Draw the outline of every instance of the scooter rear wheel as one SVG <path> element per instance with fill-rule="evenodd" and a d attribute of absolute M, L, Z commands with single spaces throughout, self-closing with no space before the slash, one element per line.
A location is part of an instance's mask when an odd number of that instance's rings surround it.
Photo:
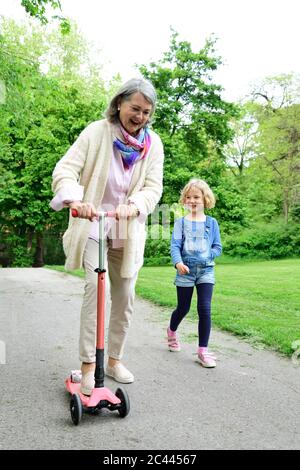
<path fill-rule="evenodd" d="M 123 418 L 127 416 L 130 410 L 130 403 L 128 395 L 126 390 L 120 387 L 116 390 L 115 394 L 121 401 L 121 406 L 118 410 L 120 417 L 121 417 Z"/>
<path fill-rule="evenodd" d="M 82 416 L 82 405 L 81 400 L 79 394 L 73 394 L 70 401 L 70 408 L 71 416 L 72 420 L 75 425 L 78 425 L 81 420 Z"/>

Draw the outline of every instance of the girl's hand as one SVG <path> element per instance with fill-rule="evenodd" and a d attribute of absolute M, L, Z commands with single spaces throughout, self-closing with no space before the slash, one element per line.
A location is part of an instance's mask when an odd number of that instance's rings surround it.
<path fill-rule="evenodd" d="M 122 204 L 118 206 L 116 210 L 116 219 L 118 220 L 122 218 L 127 218 L 136 217 L 138 214 L 138 210 L 135 204 L 131 204 L 127 205 L 126 204 Z"/>
<path fill-rule="evenodd" d="M 83 203 L 80 201 L 75 201 L 71 203 L 70 202 L 69 207 L 72 209 L 76 209 L 78 213 L 78 217 L 80 218 L 89 219 L 91 222 L 94 218 L 98 219 L 98 214 L 96 209 L 92 203 Z"/>
<path fill-rule="evenodd" d="M 176 266 L 175 266 L 178 271 L 178 272 L 180 275 L 184 275 L 190 272 L 189 267 L 185 265 L 181 262 L 179 263 L 177 263 Z"/>

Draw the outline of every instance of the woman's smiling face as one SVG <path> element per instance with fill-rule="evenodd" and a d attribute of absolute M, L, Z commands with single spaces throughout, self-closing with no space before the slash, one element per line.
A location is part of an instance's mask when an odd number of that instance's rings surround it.
<path fill-rule="evenodd" d="M 141 128 L 143 128 L 148 122 L 151 115 L 152 108 L 152 104 L 148 102 L 141 93 L 137 92 L 128 97 L 130 98 L 119 103 L 119 118 L 122 125 L 128 133 L 134 136 L 137 135 Z"/>

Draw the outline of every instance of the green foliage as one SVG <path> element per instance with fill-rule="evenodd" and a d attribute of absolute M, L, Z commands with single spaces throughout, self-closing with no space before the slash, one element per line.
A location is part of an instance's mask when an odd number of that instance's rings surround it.
<path fill-rule="evenodd" d="M 54 227 L 50 230 L 47 230 L 44 237 L 44 260 L 45 264 L 51 264 L 64 265 L 65 261 L 65 256 L 63 250 L 62 242 L 63 230 L 60 231 Z M 67 222 L 67 214 L 65 214 L 65 220 L 64 227 Z"/>
<path fill-rule="evenodd" d="M 255 156 L 257 145 L 256 139 L 258 124 L 253 112 L 255 108 L 251 102 L 247 102 L 240 105 L 240 111 L 239 115 L 232 119 L 230 123 L 231 128 L 234 133 L 234 139 L 226 145 L 224 150 L 226 157 L 228 167 L 236 177 L 241 177 L 249 163 Z"/>
<path fill-rule="evenodd" d="M 7 254 L 10 261 L 11 259 L 11 265 L 17 267 L 21 267 L 32 266 L 34 259 L 34 255 L 32 251 L 28 250 L 26 238 L 20 233 L 19 234 L 13 233 L 8 233 L 7 236 L 2 238 L 3 242 L 7 243 Z"/>
<path fill-rule="evenodd" d="M 46 12 L 46 7 L 49 5 L 55 10 L 59 9 L 61 12 L 61 4 L 60 0 L 21 0 L 21 4 L 29 15 L 39 20 L 43 24 L 47 24 L 49 20 L 48 20 Z M 53 15 L 52 19 L 60 19 L 60 26 L 62 34 L 69 33 L 70 29 L 70 23 L 66 18 L 59 15 Z"/>
<path fill-rule="evenodd" d="M 214 55 L 214 39 L 208 39 L 202 49 L 196 53 L 192 51 L 190 43 L 183 41 L 178 41 L 178 34 L 173 31 L 171 37 L 170 50 L 164 54 L 163 59 L 157 63 L 151 63 L 149 68 L 144 65 L 140 66 L 141 73 L 152 81 L 158 93 L 158 104 L 155 116 L 155 128 L 161 133 L 173 137 L 176 132 L 181 131 L 187 144 L 194 150 L 198 147 L 205 152 L 206 145 L 210 139 L 219 144 L 225 144 L 232 135 L 228 126 L 228 120 L 236 111 L 235 106 L 222 100 L 220 96 L 221 87 L 212 83 L 210 73 L 217 69 L 221 62 L 220 58 Z"/>
<path fill-rule="evenodd" d="M 299 201 L 300 169 L 300 106 L 299 102 L 300 98 L 300 78 L 296 76 L 284 74 L 276 77 L 268 77 L 254 93 L 254 97 L 256 100 L 256 105 L 254 109 L 254 113 L 259 125 L 257 137 L 257 142 L 258 146 L 257 157 L 261 162 L 260 167 L 264 172 L 268 174 L 269 180 L 276 192 L 280 191 L 281 204 L 279 213 L 284 215 L 286 221 L 288 223 L 290 212 Z"/>
<path fill-rule="evenodd" d="M 144 259 L 144 265 L 147 266 L 166 266 L 171 264 L 171 261 L 170 256 L 156 256 L 158 257 L 152 256 L 154 257 L 148 257 Z"/>
<path fill-rule="evenodd" d="M 209 39 L 198 52 L 194 52 L 188 42 L 178 40 L 178 33 L 172 32 L 170 49 L 157 64 L 142 65 L 139 70 L 154 83 L 159 97 L 153 126 L 163 140 L 165 152 L 164 191 L 161 202 L 171 206 L 178 201 L 181 189 L 191 177 L 198 177 L 207 181 L 217 197 L 216 207 L 208 213 L 218 219 L 226 251 L 235 256 L 249 256 L 278 257 L 294 255 L 293 245 L 297 254 L 299 240 L 293 227 L 300 221 L 299 196 L 299 152 L 300 126 L 299 83 L 291 76 L 282 76 L 267 80 L 264 89 L 257 90 L 255 100 L 242 107 L 221 100 L 221 88 L 213 83 L 212 75 L 222 61 L 214 54 L 214 39 Z M 8 256 L 13 265 L 42 265 L 43 243 L 47 261 L 63 262 L 60 240 L 67 223 L 67 212 L 54 213 L 48 205 L 51 198 L 51 174 L 56 163 L 88 123 L 101 117 L 111 96 L 120 85 L 121 77 L 115 77 L 107 88 L 101 77 L 101 68 L 91 60 L 88 44 L 74 23 L 68 36 L 56 31 L 47 34 L 43 27 L 19 25 L 10 20 L 1 20 L 0 28 L 0 244 L 5 264 Z M 163 222 L 162 217 L 157 221 L 149 220 L 154 226 L 153 230 L 163 230 L 160 236 L 148 238 L 146 246 L 146 263 L 158 264 L 170 262 L 169 250 L 170 238 L 165 236 L 166 227 L 160 228 L 155 224 Z M 280 217 L 283 213 L 292 226 L 268 226 L 268 230 L 261 230 L 260 225 Z M 230 143 L 235 131 L 237 138 L 245 137 L 245 145 L 238 155 Z M 45 14 L 45 2 L 31 2 L 32 14 Z M 276 89 L 285 93 L 282 100 L 272 92 Z M 232 163 L 234 159 L 238 171 L 232 171 Z M 169 227 L 174 226 L 172 213 Z"/>
<path fill-rule="evenodd" d="M 246 202 L 244 197 L 235 184 L 233 184 L 229 178 L 224 177 L 220 179 L 220 183 L 216 189 L 215 192 L 217 199 L 216 208 L 208 212 L 217 219 L 220 226 L 221 234 L 228 234 L 247 226 L 248 224 Z"/>
<path fill-rule="evenodd" d="M 11 264 L 18 265 L 43 264 L 42 250 L 43 236 L 49 230 L 57 230 L 60 234 L 66 226 L 67 218 L 66 212 L 56 213 L 48 206 L 52 197 L 51 184 L 51 176 L 55 165 L 85 126 L 91 121 L 99 119 L 106 105 L 106 98 L 101 80 L 99 82 L 101 93 L 96 89 L 96 73 L 91 81 L 91 75 L 86 79 L 70 67 L 68 61 L 65 69 L 61 66 L 60 73 L 44 75 L 39 68 L 39 58 L 33 54 L 30 47 L 35 47 L 35 42 L 32 38 L 37 33 L 34 29 L 29 32 L 11 22 L 2 22 L 2 30 L 6 34 L 0 36 L 1 47 L 0 52 L 0 77 L 6 88 L 6 101 L 0 105 L 0 124 L 3 131 L 0 136 L 0 208 L 1 242 L 9 245 Z M 76 49 L 80 55 L 79 38 L 73 38 L 77 48 L 72 48 L 72 42 L 63 40 L 60 33 L 55 33 L 58 37 L 56 43 L 60 41 L 64 44 L 67 56 L 68 49 L 72 49 L 72 58 Z M 15 51 L 15 45 L 19 43 L 19 55 Z M 46 49 L 40 44 L 39 50 L 42 54 Z M 27 57 L 34 57 L 34 61 L 24 59 Z M 48 44 L 54 39 L 52 34 Z M 47 42 L 47 36 L 43 40 Z"/>
<path fill-rule="evenodd" d="M 148 264 L 156 265 L 159 264 L 166 264 L 170 263 L 170 244 L 171 234 L 170 227 L 164 227 L 158 224 L 154 224 L 149 226 L 148 227 L 148 234 L 145 249 L 145 253 L 144 255 L 146 259 Z"/>
<path fill-rule="evenodd" d="M 292 221 L 295 222 L 299 223 L 300 221 L 300 203 L 296 203 L 293 207 L 290 214 L 291 216 Z"/>
<path fill-rule="evenodd" d="M 243 231 L 234 233 L 224 238 L 224 253 L 233 257 L 240 257 L 248 259 L 274 259 L 288 257 L 300 257 L 300 237 L 299 226 L 296 224 L 268 224 L 257 224 Z"/>
<path fill-rule="evenodd" d="M 164 190 L 162 202 L 171 204 L 178 200 L 180 192 L 183 187 L 191 177 L 196 176 L 205 179 L 216 188 L 219 183 L 218 176 L 225 170 L 224 157 L 222 153 L 222 148 L 232 137 L 232 132 L 229 126 L 230 119 L 238 114 L 238 107 L 231 103 L 225 102 L 221 97 L 221 87 L 213 83 L 211 75 L 221 63 L 221 59 L 215 56 L 214 39 L 210 38 L 198 52 L 193 52 L 190 43 L 178 40 L 178 34 L 173 31 L 171 37 L 170 48 L 158 63 L 152 63 L 148 66 L 143 65 L 139 67 L 141 73 L 153 83 L 157 91 L 158 97 L 158 102 L 155 114 L 154 127 L 163 140 L 165 153 L 164 184 Z"/>

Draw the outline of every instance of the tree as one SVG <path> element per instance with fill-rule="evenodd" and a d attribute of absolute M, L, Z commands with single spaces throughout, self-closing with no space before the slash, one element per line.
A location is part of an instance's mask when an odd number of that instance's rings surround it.
<path fill-rule="evenodd" d="M 56 213 L 50 209 L 49 202 L 52 198 L 51 187 L 51 175 L 55 164 L 73 142 L 80 132 L 88 123 L 101 117 L 106 105 L 107 98 L 100 82 L 98 94 L 94 91 L 95 83 L 80 75 L 67 77 L 63 72 L 54 76 L 43 74 L 40 69 L 41 61 L 31 50 L 31 45 L 35 43 L 31 37 L 38 33 L 33 27 L 29 30 L 19 29 L 13 22 L 1 23 L 0 46 L 0 78 L 7 88 L 6 100 L 0 107 L 0 123 L 1 127 L 0 142 L 0 209 L 1 241 L 9 244 L 11 262 L 15 265 L 43 265 L 43 236 L 51 229 L 55 229 L 58 237 L 66 225 L 68 214 L 64 211 Z M 46 34 L 42 40 L 51 45 Z M 40 45 L 40 51 L 44 54 L 45 48 Z M 74 50 L 69 42 L 68 47 Z"/>
<path fill-rule="evenodd" d="M 231 121 L 230 126 L 234 133 L 233 141 L 225 146 L 224 151 L 229 169 L 230 169 L 234 176 L 243 176 L 245 168 L 248 166 L 251 159 L 255 158 L 257 144 L 255 139 L 257 131 L 258 125 L 253 113 L 253 104 L 249 102 L 240 106 L 240 113 L 239 117 L 235 118 Z"/>
<path fill-rule="evenodd" d="M 197 164 L 202 160 L 209 157 L 209 151 L 212 145 L 220 156 L 223 145 L 233 136 L 228 124 L 231 117 L 235 115 L 237 111 L 235 106 L 222 100 L 220 95 L 221 87 L 212 83 L 210 73 L 216 70 L 221 61 L 219 57 L 214 57 L 214 39 L 208 39 L 203 48 L 197 52 L 193 52 L 190 43 L 178 40 L 178 35 L 174 30 L 171 35 L 170 49 L 157 64 L 151 63 L 149 67 L 144 65 L 140 66 L 140 72 L 154 84 L 158 94 L 158 103 L 155 115 L 154 126 L 163 139 L 166 157 L 165 168 L 165 175 L 166 193 L 171 194 L 174 201 L 174 190 L 177 198 L 179 189 L 186 180 L 187 175 L 197 170 Z"/>
<path fill-rule="evenodd" d="M 222 87 L 213 83 L 211 75 L 221 63 L 221 59 L 215 56 L 214 44 L 216 40 L 209 38 L 198 52 L 193 52 L 189 41 L 178 41 L 178 33 L 172 31 L 169 51 L 165 53 L 160 61 L 139 67 L 140 72 L 153 83 L 157 91 L 158 97 L 158 102 L 153 125 L 163 140 L 165 152 L 164 183 L 163 203 L 171 204 L 178 200 L 180 191 L 189 179 L 193 176 L 203 177 L 215 190 L 220 184 L 221 178 L 226 169 L 225 162 L 224 147 L 233 136 L 233 132 L 229 125 L 231 119 L 238 115 L 239 109 L 232 103 L 228 103 L 221 98 Z M 229 197 L 230 187 L 225 191 L 220 191 L 220 198 Z M 232 197 L 237 194 L 233 190 Z M 224 208 L 227 203 L 223 200 Z M 230 218 L 228 211 L 225 215 Z"/>
<path fill-rule="evenodd" d="M 144 65 L 139 67 L 142 74 L 150 79 L 158 91 L 158 105 L 155 117 L 155 127 L 171 137 L 179 131 L 183 131 L 185 135 L 192 144 L 197 140 L 200 145 L 204 143 L 199 135 L 200 130 L 208 138 L 212 138 L 216 143 L 225 144 L 231 134 L 227 124 L 230 117 L 236 113 L 235 106 L 222 100 L 220 96 L 221 87 L 212 83 L 211 73 L 221 64 L 221 59 L 214 56 L 214 39 L 207 39 L 204 46 L 199 52 L 192 52 L 191 44 L 185 41 L 178 41 L 178 33 L 172 30 L 170 45 L 170 50 L 163 55 L 163 59 L 157 63 L 151 63 L 149 68 Z"/>
<path fill-rule="evenodd" d="M 60 0 L 21 0 L 21 4 L 29 15 L 39 20 L 43 24 L 47 24 L 49 21 L 46 12 L 47 5 L 51 7 L 55 10 L 62 10 Z M 69 20 L 62 16 L 58 15 L 53 15 L 50 19 L 59 19 L 60 23 L 61 31 L 63 34 L 70 32 L 70 25 Z"/>
<path fill-rule="evenodd" d="M 272 170 L 271 174 L 273 183 L 281 189 L 281 195 L 283 212 L 286 223 L 289 219 L 290 210 L 299 203 L 300 165 L 300 79 L 292 75 L 282 75 L 277 77 L 270 77 L 265 80 L 261 86 L 254 90 L 253 97 L 261 104 L 256 109 L 256 115 L 259 125 L 258 136 L 259 156 Z"/>

